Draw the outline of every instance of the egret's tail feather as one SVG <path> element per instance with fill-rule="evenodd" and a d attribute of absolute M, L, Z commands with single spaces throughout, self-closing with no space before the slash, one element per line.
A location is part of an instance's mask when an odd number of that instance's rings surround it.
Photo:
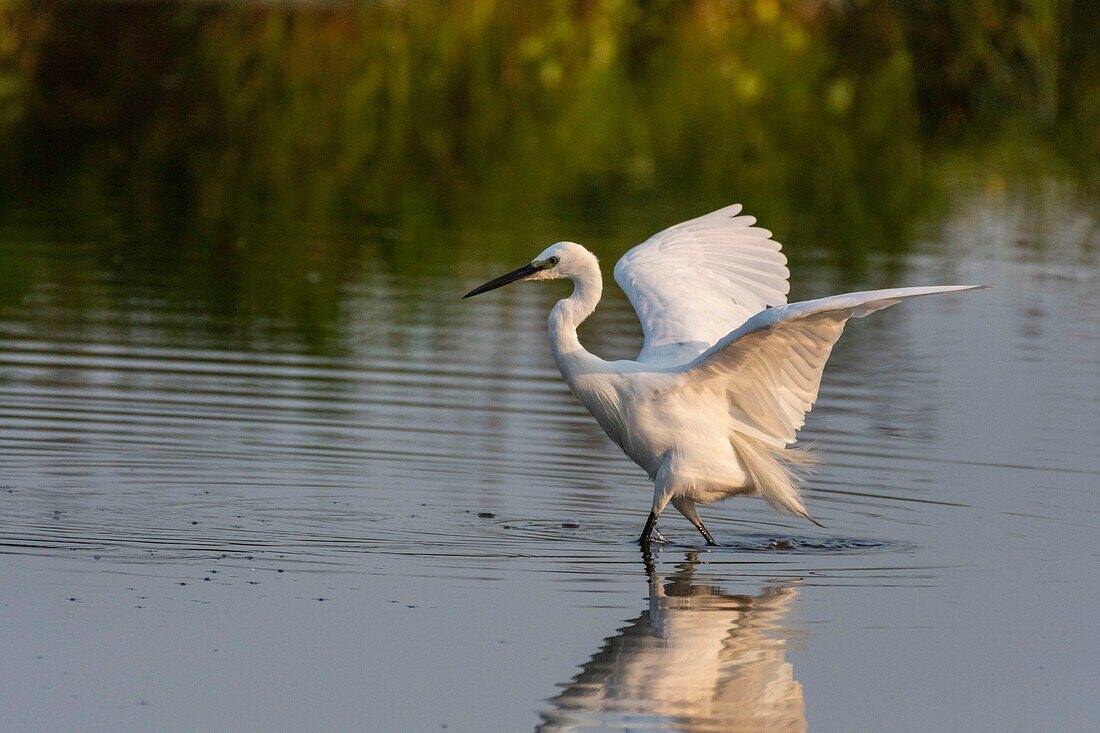
<path fill-rule="evenodd" d="M 820 527 L 825 527 L 809 514 L 803 502 L 800 490 L 801 477 L 810 471 L 820 460 L 816 452 L 809 447 L 780 448 L 736 432 L 731 435 L 731 442 L 741 458 L 757 489 L 773 508 L 800 516 Z"/>

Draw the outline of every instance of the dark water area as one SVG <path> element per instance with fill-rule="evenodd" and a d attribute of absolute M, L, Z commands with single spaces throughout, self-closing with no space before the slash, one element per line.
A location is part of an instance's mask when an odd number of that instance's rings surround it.
<path fill-rule="evenodd" d="M 1008 48 L 1002 33 L 969 67 L 986 82 L 929 81 L 929 58 L 961 60 L 968 24 L 925 46 L 912 17 L 888 2 L 868 16 L 836 19 L 818 6 L 690 4 L 693 13 L 619 17 L 599 3 L 541 34 L 497 5 L 473 3 L 445 33 L 431 4 L 301 9 L 156 5 L 124 31 L 105 21 L 133 7 L 11 4 L 0 10 L 0 152 L 0 728 L 7 730 L 988 730 L 1094 730 L 1100 581 L 1100 261 L 1089 50 L 1069 31 L 1049 57 Z M 598 253 L 609 287 L 580 339 L 601 357 L 632 358 L 641 344 L 636 316 L 609 276 L 616 258 L 651 232 L 739 199 L 775 233 L 791 261 L 793 301 L 876 287 L 995 282 L 993 289 L 920 300 L 851 324 L 835 349 L 802 437 L 826 459 L 809 481 L 806 504 L 825 529 L 772 512 L 760 499 L 737 498 L 701 511 L 721 547 L 705 548 L 693 527 L 670 512 L 660 524 L 669 541 L 643 555 L 636 544 L 652 488 L 569 394 L 549 355 L 545 315 L 566 284 L 522 284 L 467 302 L 460 295 L 566 238 Z M 1015 28 L 1093 28 L 1091 14 L 1055 5 Z M 73 37 L 99 66 L 72 64 Z M 436 91 L 466 106 L 428 105 Z M 1019 84 L 999 83 L 1003 60 Z"/>

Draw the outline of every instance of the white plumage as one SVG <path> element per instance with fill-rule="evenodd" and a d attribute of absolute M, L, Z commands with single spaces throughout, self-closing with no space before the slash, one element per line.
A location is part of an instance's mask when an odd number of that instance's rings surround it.
<path fill-rule="evenodd" d="M 592 313 L 602 295 L 602 278 L 596 257 L 577 243 L 560 242 L 546 249 L 533 262 L 469 292 L 466 298 L 520 280 L 572 279 L 575 291 L 553 307 L 549 321 L 553 357 L 570 388 L 615 443 L 654 480 L 654 495 L 641 542 L 647 543 L 660 512 L 671 502 L 712 545 L 714 541 L 697 514 L 696 503 L 706 504 L 735 494 L 760 494 L 774 507 L 810 519 L 798 489 L 796 469 L 810 459 L 806 451 L 790 447 L 817 397 L 824 365 L 849 318 L 862 317 L 911 297 L 969 289 L 983 286 L 941 286 L 867 291 L 787 304 L 789 270 L 779 244 L 736 204 L 666 229 L 626 253 L 615 267 L 615 278 L 630 300 L 643 326 L 644 344 L 637 360 L 608 362 L 587 352 L 578 341 L 576 327 Z"/>
<path fill-rule="evenodd" d="M 641 322 L 646 341 L 637 361 L 652 363 L 682 363 L 699 354 L 765 307 L 786 303 L 789 272 L 779 244 L 771 240 L 771 231 L 754 226 L 756 218 L 740 215 L 742 205 L 736 204 L 666 229 L 624 254 L 614 269 L 615 280 L 626 293 Z"/>

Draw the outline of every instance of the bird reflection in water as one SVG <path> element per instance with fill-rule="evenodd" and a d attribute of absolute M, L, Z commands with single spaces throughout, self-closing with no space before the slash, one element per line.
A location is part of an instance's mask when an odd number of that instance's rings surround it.
<path fill-rule="evenodd" d="M 541 732 L 606 730 L 741 731 L 806 731 L 806 724 L 802 685 L 793 677 L 793 665 L 786 660 L 787 640 L 784 619 L 798 595 L 798 589 L 781 585 L 766 586 L 759 595 L 729 595 L 717 586 L 698 584 L 693 580 L 699 560 L 690 552 L 667 582 L 660 578 L 648 552 L 644 560 L 649 581 L 649 609 L 610 638 L 551 703 L 551 709 L 542 715 Z"/>

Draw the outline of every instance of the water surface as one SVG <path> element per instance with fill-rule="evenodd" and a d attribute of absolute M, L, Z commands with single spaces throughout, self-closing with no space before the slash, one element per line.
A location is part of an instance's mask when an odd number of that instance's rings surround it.
<path fill-rule="evenodd" d="M 908 253 L 851 267 L 792 242 L 793 296 L 806 299 L 846 289 L 937 283 L 997 282 L 997 289 L 914 302 L 852 324 L 836 349 L 804 435 L 828 460 L 808 488 L 808 505 L 827 530 L 774 514 L 758 499 L 741 499 L 705 509 L 704 519 L 724 547 L 705 549 L 692 527 L 670 512 L 660 526 L 671 541 L 646 558 L 633 543 L 649 506 L 650 486 L 571 398 L 553 367 L 545 337 L 545 313 L 565 286 L 519 286 L 463 303 L 457 300 L 471 285 L 518 264 L 499 254 L 411 270 L 387 256 L 394 235 L 370 231 L 351 246 L 341 276 L 304 269 L 301 303 L 267 303 L 262 287 L 219 300 L 218 268 L 193 256 L 124 258 L 96 220 L 28 209 L 0 224 L 0 259 L 7 267 L 0 316 L 0 712 L 5 729 L 130 730 L 164 729 L 652 730 L 1090 729 L 1099 711 L 1095 699 L 1100 497 L 1100 285 L 1095 222 L 1073 197 L 1044 197 L 1060 223 L 1043 227 L 1030 213 L 1030 199 L 976 189 L 925 229 Z M 599 354 L 628 357 L 638 346 L 638 326 L 621 293 L 614 288 L 581 338 Z M 543 224 L 545 243 L 564 237 L 593 243 L 608 265 L 631 241 L 568 217 Z M 685 212 L 657 210 L 637 225 L 655 229 Z M 343 231 L 310 231 L 292 235 L 344 243 Z M 195 290 L 196 271 L 215 278 L 208 290 Z M 444 241 L 477 234 L 441 230 Z"/>

